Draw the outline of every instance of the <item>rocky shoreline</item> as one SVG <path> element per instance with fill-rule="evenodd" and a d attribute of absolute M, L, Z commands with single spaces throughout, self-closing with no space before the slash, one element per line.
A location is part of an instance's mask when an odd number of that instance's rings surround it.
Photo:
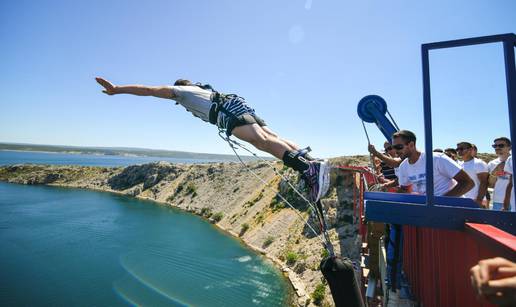
<path fill-rule="evenodd" d="M 324 250 L 318 238 L 310 233 L 304 222 L 310 219 L 309 208 L 293 191 L 267 164 L 256 162 L 249 164 L 250 168 L 269 184 L 263 184 L 238 163 L 186 164 L 173 164 L 166 162 L 159 162 L 125 167 L 97 167 L 75 166 L 37 165 L 26 164 L 0 167 L 0 181 L 23 184 L 41 184 L 64 187 L 88 189 L 121 194 L 165 204 L 202 216 L 227 233 L 242 240 L 248 247 L 270 259 L 281 270 L 290 281 L 296 293 L 295 300 L 299 306 L 313 305 L 312 293 L 323 283 L 323 278 L 318 268 L 320 260 L 324 257 Z M 353 180 L 351 174 L 335 172 L 332 176 L 334 182 L 338 182 L 329 192 L 323 203 L 328 213 L 330 236 L 337 252 L 358 262 L 360 255 L 360 239 L 358 235 L 356 224 L 353 224 L 352 191 Z M 281 170 L 282 174 L 295 182 L 297 175 L 289 171 L 279 162 L 275 162 L 276 168 Z M 364 159 L 356 158 L 347 158 L 332 163 L 353 165 L 362 164 Z M 285 205 L 277 196 L 278 191 L 294 205 L 295 210 Z M 329 290 L 326 286 L 326 296 L 319 304 L 333 305 Z"/>

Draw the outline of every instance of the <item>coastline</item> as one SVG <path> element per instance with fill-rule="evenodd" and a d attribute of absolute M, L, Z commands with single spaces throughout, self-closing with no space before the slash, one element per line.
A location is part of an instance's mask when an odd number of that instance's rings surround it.
<path fill-rule="evenodd" d="M 294 194 L 266 164 L 254 162 L 249 165 L 266 181 L 265 185 L 249 174 L 238 163 L 218 163 L 185 165 L 162 162 L 123 167 L 107 167 L 52 165 L 13 165 L 0 167 L 0 181 L 15 183 L 45 185 L 68 188 L 77 188 L 128 196 L 179 209 L 199 216 L 208 221 L 218 229 L 238 240 L 252 251 L 263 256 L 281 271 L 292 287 L 293 301 L 299 306 L 312 305 L 310 295 L 321 282 L 323 276 L 319 270 L 319 263 L 323 254 L 323 249 L 318 238 L 307 233 L 305 222 L 310 220 L 302 201 L 290 199 L 296 207 L 296 211 L 277 202 L 276 195 L 279 191 L 290 198 Z M 348 178 L 331 191 L 323 201 L 329 216 L 330 234 L 337 253 L 354 260 L 359 258 L 359 241 L 356 226 L 349 222 L 353 219 L 351 186 L 354 180 Z M 325 305 L 332 305 L 331 296 L 327 287 Z M 295 261 L 286 261 L 289 254 L 295 255 Z M 284 176 L 298 176 L 287 172 Z M 282 170 L 282 165 L 278 163 L 277 168 Z M 299 218 L 300 212 L 306 221 Z"/>

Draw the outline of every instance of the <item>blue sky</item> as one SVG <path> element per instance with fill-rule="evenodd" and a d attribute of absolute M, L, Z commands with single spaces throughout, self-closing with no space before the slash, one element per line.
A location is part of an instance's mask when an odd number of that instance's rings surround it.
<path fill-rule="evenodd" d="M 377 94 L 385 98 L 399 126 L 423 135 L 422 90 L 420 47 L 422 43 L 469 37 L 516 32 L 516 1 L 211 1 L 91 1 L 1 1 L 0 6 L 0 142 L 9 142 L 95 146 L 119 146 L 221 153 L 231 153 L 230 149 L 217 137 L 216 128 L 199 120 L 171 101 L 145 97 L 105 96 L 93 79 L 102 76 L 116 83 L 169 84 L 181 77 L 209 83 L 223 92 L 241 94 L 277 133 L 304 146 L 311 145 L 316 155 L 327 157 L 366 152 L 367 142 L 355 107 L 364 95 Z M 455 146 L 457 141 L 467 140 L 477 144 L 482 152 L 491 152 L 490 144 L 495 136 L 508 135 L 509 128 L 501 47 L 493 45 L 434 52 L 431 56 L 432 92 L 434 100 L 434 145 L 441 147 Z M 373 143 L 381 146 L 383 138 L 374 126 L 368 124 Z"/>

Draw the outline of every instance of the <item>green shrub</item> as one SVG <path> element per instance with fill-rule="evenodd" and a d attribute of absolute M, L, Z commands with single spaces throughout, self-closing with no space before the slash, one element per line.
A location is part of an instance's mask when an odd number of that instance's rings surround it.
<path fill-rule="evenodd" d="M 265 248 L 271 245 L 274 241 L 274 237 L 270 236 L 268 236 L 265 240 L 262 246 L 264 248 Z"/>
<path fill-rule="evenodd" d="M 314 304 L 318 305 L 319 307 L 322 302 L 323 302 L 325 295 L 325 285 L 322 283 L 321 283 L 317 285 L 314 291 L 311 295 L 312 299 L 314 300 Z"/>
<path fill-rule="evenodd" d="M 239 236 L 242 236 L 249 228 L 250 227 L 249 224 L 245 223 L 243 225 L 242 223 L 241 230 Z"/>
<path fill-rule="evenodd" d="M 260 200 L 263 198 L 263 193 L 260 193 L 257 197 L 252 200 L 251 200 L 247 202 L 246 202 L 245 206 L 246 206 L 250 207 L 254 205 Z"/>
<path fill-rule="evenodd" d="M 286 257 L 286 261 L 288 265 L 292 265 L 293 264 L 299 259 L 299 255 L 296 253 L 292 251 L 288 252 L 287 251 Z"/>
<path fill-rule="evenodd" d="M 181 184 L 181 185 L 178 186 L 175 191 L 175 194 L 177 194 L 181 193 L 184 187 L 185 186 Z"/>
<path fill-rule="evenodd" d="M 264 219 L 264 217 L 263 213 L 259 213 L 259 215 L 257 217 L 256 221 L 257 223 L 261 223 Z"/>
<path fill-rule="evenodd" d="M 196 190 L 197 192 L 197 188 L 194 183 L 191 182 L 187 185 L 186 190 L 186 195 L 188 195 L 192 194 L 192 197 L 196 197 L 193 195 L 197 195 Z"/>
<path fill-rule="evenodd" d="M 329 255 L 329 254 L 328 250 L 324 249 L 323 249 L 321 253 L 321 257 L 324 258 L 328 257 Z"/>
<path fill-rule="evenodd" d="M 285 208 L 285 204 L 277 197 L 274 197 L 271 201 L 269 207 L 272 208 L 272 212 L 275 212 L 280 210 L 284 208 Z"/>
<path fill-rule="evenodd" d="M 202 208 L 200 213 L 201 215 L 202 216 L 207 218 L 211 217 L 213 213 L 212 214 L 212 209 L 207 207 L 203 207 L 205 208 Z"/>
<path fill-rule="evenodd" d="M 215 222 L 217 222 L 221 221 L 224 215 L 222 212 L 219 212 L 215 213 L 212 217 Z"/>

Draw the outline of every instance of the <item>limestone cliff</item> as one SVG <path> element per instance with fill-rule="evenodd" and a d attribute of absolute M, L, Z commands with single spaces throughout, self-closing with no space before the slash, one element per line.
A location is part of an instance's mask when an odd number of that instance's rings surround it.
<path fill-rule="evenodd" d="M 308 206 L 296 196 L 292 189 L 265 163 L 251 163 L 249 167 L 269 184 L 263 184 L 238 163 L 223 163 L 188 165 L 160 162 L 119 168 L 68 166 L 30 165 L 17 165 L 0 167 L 0 180 L 14 183 L 31 184 L 43 184 L 67 187 L 92 189 L 124 194 L 140 198 L 150 199 L 200 215 L 236 237 L 240 237 L 248 246 L 262 253 L 275 262 L 290 279 L 296 291 L 300 305 L 305 305 L 313 291 L 323 280 L 318 265 L 324 254 L 319 238 L 313 235 L 305 225 L 305 221 L 310 221 Z M 359 262 L 360 242 L 352 207 L 353 189 L 353 177 L 348 173 L 333 172 L 332 177 L 336 187 L 331 188 L 323 203 L 328 213 L 330 225 L 330 235 L 337 252 L 355 261 Z M 296 174 L 287 170 L 278 162 L 273 162 L 283 175 L 297 181 Z M 360 156 L 332 162 L 347 164 L 364 164 Z M 297 209 L 289 208 L 276 196 L 280 191 Z M 328 289 L 325 304 L 333 305 Z"/>

